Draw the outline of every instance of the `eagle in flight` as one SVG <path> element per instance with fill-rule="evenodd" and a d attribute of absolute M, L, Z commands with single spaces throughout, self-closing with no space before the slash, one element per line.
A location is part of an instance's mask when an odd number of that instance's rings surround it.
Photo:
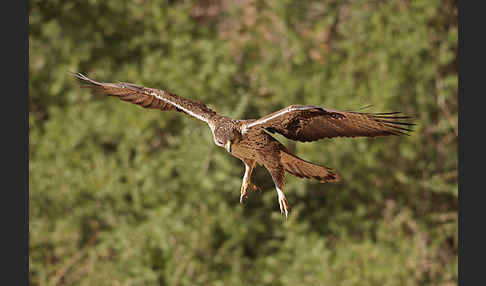
<path fill-rule="evenodd" d="M 334 110 L 318 106 L 306 105 L 292 105 L 257 119 L 240 120 L 217 114 L 203 103 L 181 97 L 166 91 L 123 82 L 115 83 L 104 83 L 95 81 L 80 73 L 72 73 L 81 83 L 97 92 L 139 105 L 145 108 L 158 109 L 164 111 L 178 111 L 203 121 L 209 125 L 216 145 L 224 148 L 227 152 L 243 161 L 245 170 L 240 191 L 240 204 L 244 201 L 250 188 L 254 190 L 258 189 L 251 181 L 251 175 L 256 163 L 265 167 L 271 175 L 276 188 L 278 201 L 281 213 L 287 218 L 289 213 L 290 207 L 283 190 L 285 185 L 285 171 L 299 178 L 314 179 L 322 183 L 331 182 L 337 182 L 341 179 L 332 169 L 309 162 L 300 158 L 293 154 L 282 144 L 268 133 L 278 133 L 290 139 L 305 142 L 314 141 L 325 138 L 342 137 L 370 137 L 394 135 L 407 135 L 413 123 L 407 122 L 411 117 L 403 115 L 399 112 L 377 113 L 368 113 Z"/>

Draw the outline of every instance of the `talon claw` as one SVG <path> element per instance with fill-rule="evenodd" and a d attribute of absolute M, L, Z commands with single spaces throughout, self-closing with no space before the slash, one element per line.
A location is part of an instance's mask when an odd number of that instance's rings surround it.
<path fill-rule="evenodd" d="M 253 191 L 257 191 L 262 192 L 260 188 L 252 183 L 250 181 L 249 185 L 250 187 Z"/>
<path fill-rule="evenodd" d="M 248 191 L 248 186 L 247 184 L 243 184 L 241 188 L 240 202 L 242 205 L 244 201 L 247 197 Z"/>
<path fill-rule="evenodd" d="M 247 195 L 246 194 L 242 194 L 240 197 L 240 204 L 244 204 L 244 202 L 247 198 Z"/>

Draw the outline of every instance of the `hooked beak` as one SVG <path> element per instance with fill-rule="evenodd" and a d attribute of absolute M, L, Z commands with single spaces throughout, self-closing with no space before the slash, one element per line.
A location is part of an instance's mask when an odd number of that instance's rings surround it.
<path fill-rule="evenodd" d="M 231 141 L 228 140 L 225 145 L 225 150 L 226 148 L 227 152 L 231 153 Z"/>

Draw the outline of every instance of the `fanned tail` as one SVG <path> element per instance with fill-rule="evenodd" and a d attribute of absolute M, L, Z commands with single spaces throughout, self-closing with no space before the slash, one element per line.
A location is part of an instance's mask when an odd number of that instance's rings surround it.
<path fill-rule="evenodd" d="M 297 177 L 302 178 L 309 179 L 313 179 L 317 180 L 322 183 L 331 182 L 336 182 L 340 181 L 340 177 L 331 169 L 327 167 L 317 165 L 313 163 L 304 160 L 288 152 L 281 150 L 281 160 L 286 171 L 291 174 Z"/>

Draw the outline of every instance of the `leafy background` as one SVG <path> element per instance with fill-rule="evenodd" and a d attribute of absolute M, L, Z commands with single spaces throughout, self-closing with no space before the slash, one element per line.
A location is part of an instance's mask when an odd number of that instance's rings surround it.
<path fill-rule="evenodd" d="M 29 90 L 30 94 L 29 133 L 30 241 L 30 284 L 37 285 L 456 285 L 458 277 L 458 168 L 457 1 L 422 0 L 406 1 L 258 1 L 254 0 L 156 1 L 90 0 L 86 1 L 30 0 Z M 239 191 L 244 165 L 214 145 L 206 124 L 180 114 L 145 109 L 81 89 L 68 72 L 81 71 L 100 81 L 123 81 L 161 88 L 205 103 L 222 114 L 243 118 L 256 118 L 291 104 L 310 104 L 345 110 L 372 104 L 366 111 L 402 111 L 416 116 L 416 130 L 410 137 L 341 139 L 299 144 L 277 137 L 303 158 L 335 169 L 344 179 L 340 184 L 319 184 L 287 176 L 286 194 L 293 209 L 286 223 L 280 214 L 272 180 L 264 168 L 256 169 L 252 180 L 264 190 L 250 194 L 246 206 L 239 205 Z"/>

